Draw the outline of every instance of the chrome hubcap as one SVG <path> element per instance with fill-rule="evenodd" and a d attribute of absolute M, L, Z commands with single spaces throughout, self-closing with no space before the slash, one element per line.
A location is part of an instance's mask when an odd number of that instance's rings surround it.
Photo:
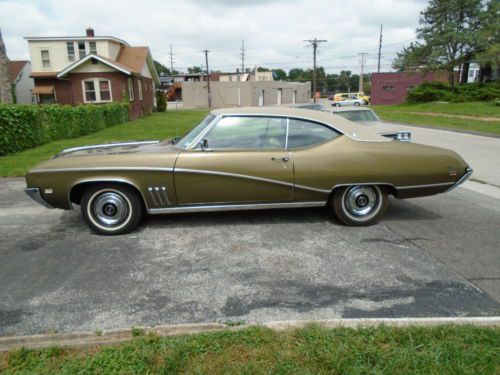
<path fill-rule="evenodd" d="M 355 216 L 359 217 L 369 215 L 374 209 L 376 207 L 378 198 L 376 192 L 371 187 L 367 186 L 357 186 L 350 188 L 345 196 L 345 206 L 349 213 Z"/>
<path fill-rule="evenodd" d="M 103 224 L 110 226 L 115 226 L 120 224 L 126 219 L 129 209 L 126 200 L 119 194 L 112 192 L 105 192 L 97 197 L 93 205 L 93 210 L 96 218 Z"/>

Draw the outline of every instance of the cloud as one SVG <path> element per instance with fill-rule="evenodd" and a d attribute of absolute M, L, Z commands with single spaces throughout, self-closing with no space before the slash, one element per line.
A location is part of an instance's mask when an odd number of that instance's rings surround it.
<path fill-rule="evenodd" d="M 242 40 L 245 40 L 247 66 L 259 65 L 287 70 L 294 67 L 307 68 L 312 65 L 312 51 L 303 40 L 316 37 L 329 40 L 319 46 L 318 63 L 331 72 L 347 69 L 358 71 L 358 52 L 368 52 L 368 71 L 375 69 L 380 24 L 384 23 L 383 54 L 383 67 L 389 67 L 395 52 L 414 39 L 420 12 L 427 4 L 422 0 L 358 0 L 354 2 L 323 0 L 304 1 L 292 0 L 188 0 L 175 2 L 160 0 L 91 0 L 81 1 L 46 0 L 42 2 L 31 0 L 0 0 L 1 27 L 10 59 L 29 58 L 27 44 L 23 36 L 55 36 L 84 35 L 85 27 L 93 27 L 97 35 L 111 35 L 126 40 L 132 45 L 149 45 L 155 59 L 169 65 L 169 46 L 173 45 L 175 56 L 174 68 L 185 70 L 189 66 L 205 64 L 202 50 L 208 49 L 211 68 L 215 70 L 234 71 L 241 63 L 239 56 Z"/>

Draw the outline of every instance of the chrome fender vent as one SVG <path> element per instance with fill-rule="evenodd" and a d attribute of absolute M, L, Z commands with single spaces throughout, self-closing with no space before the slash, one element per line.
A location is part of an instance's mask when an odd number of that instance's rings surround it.
<path fill-rule="evenodd" d="M 167 190 L 165 186 L 161 186 L 159 187 L 148 187 L 148 191 L 150 195 L 155 206 L 164 206 L 169 205 L 171 204 L 169 200 Z"/>

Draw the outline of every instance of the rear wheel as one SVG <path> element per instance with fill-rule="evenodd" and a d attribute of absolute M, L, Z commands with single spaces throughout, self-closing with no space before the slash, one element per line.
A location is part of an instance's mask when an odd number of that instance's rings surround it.
<path fill-rule="evenodd" d="M 374 185 L 356 185 L 352 186 L 342 187 L 335 190 L 331 202 L 331 207 L 339 220 L 343 223 L 350 226 L 365 226 L 373 224 L 379 221 L 383 215 L 387 207 L 388 200 L 386 191 L 381 187 Z"/>
<path fill-rule="evenodd" d="M 100 234 L 109 235 L 116 235 L 130 233 L 139 223 L 143 214 L 143 205 L 136 192 L 132 189 L 126 186 L 110 184 L 91 187 L 85 191 L 81 201 L 81 212 L 88 226 L 94 231 Z"/>
<path fill-rule="evenodd" d="M 355 102 L 354 105 L 355 106 L 360 106 L 360 103 L 359 102 Z"/>

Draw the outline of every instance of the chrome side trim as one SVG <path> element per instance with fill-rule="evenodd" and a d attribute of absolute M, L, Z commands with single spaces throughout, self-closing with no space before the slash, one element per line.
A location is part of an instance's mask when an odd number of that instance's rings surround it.
<path fill-rule="evenodd" d="M 428 188 L 444 186 L 452 185 L 454 183 L 452 182 L 448 182 L 446 183 L 427 184 L 408 186 L 401 186 L 396 188 L 399 190 L 411 189 L 420 188 Z"/>
<path fill-rule="evenodd" d="M 44 200 L 42 196 L 39 188 L 25 188 L 25 193 L 32 199 L 36 202 L 43 206 L 47 208 L 53 209 L 54 207 Z"/>
<path fill-rule="evenodd" d="M 449 188 L 444 192 L 448 192 L 451 191 L 460 185 L 464 182 L 472 175 L 473 171 L 473 169 L 469 167 L 468 166 L 465 170 L 465 174 L 456 182 Z"/>
<path fill-rule="evenodd" d="M 40 173 L 61 172 L 70 172 L 93 171 L 149 171 L 172 172 L 173 168 L 148 167 L 85 167 L 83 168 L 64 168 L 44 169 L 32 170 L 28 173 Z"/>
<path fill-rule="evenodd" d="M 162 186 L 160 187 L 148 187 L 148 191 L 152 199 L 155 206 L 162 206 L 169 205 L 171 204 L 168 197 L 166 187 Z"/>
<path fill-rule="evenodd" d="M 179 213 L 202 212 L 236 211 L 243 210 L 275 209 L 286 208 L 320 207 L 325 206 L 326 202 L 324 201 L 318 201 L 316 202 L 296 202 L 274 203 L 260 203 L 238 204 L 227 204 L 205 205 L 180 206 L 176 207 L 160 208 L 148 209 L 148 214 L 162 214 Z"/>
<path fill-rule="evenodd" d="M 98 149 L 102 148 L 115 147 L 135 145 L 154 144 L 159 143 L 161 140 L 154 140 L 150 141 L 138 141 L 118 142 L 106 144 L 92 145 L 64 149 L 60 152 L 51 158 L 56 158 L 59 156 L 77 151 L 93 149 Z"/>

